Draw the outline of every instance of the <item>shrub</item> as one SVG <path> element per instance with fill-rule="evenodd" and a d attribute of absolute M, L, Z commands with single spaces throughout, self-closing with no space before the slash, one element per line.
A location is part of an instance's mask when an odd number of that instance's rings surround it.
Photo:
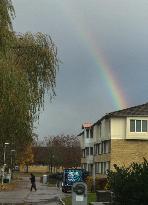
<path fill-rule="evenodd" d="M 148 203 L 148 163 L 144 158 L 144 162 L 140 164 L 136 163 L 132 163 L 129 167 L 121 167 L 121 168 L 116 165 L 114 165 L 115 169 L 115 171 L 109 171 L 108 174 L 108 180 L 111 191 L 113 191 L 114 195 L 114 204 L 123 205 L 147 205 Z"/>
<path fill-rule="evenodd" d="M 97 190 L 106 190 L 107 184 L 107 178 L 102 178 L 96 177 L 95 180 L 95 190 L 94 190 L 93 177 L 92 176 L 88 176 L 86 180 L 86 184 L 87 184 L 88 191 L 92 191 L 91 192 Z"/>
<path fill-rule="evenodd" d="M 96 190 L 105 190 L 106 188 L 107 182 L 107 178 L 97 178 L 96 176 L 95 182 L 96 180 L 95 184 L 96 186 Z"/>
<path fill-rule="evenodd" d="M 93 191 L 93 177 L 92 176 L 88 176 L 86 179 L 86 182 L 88 191 Z"/>

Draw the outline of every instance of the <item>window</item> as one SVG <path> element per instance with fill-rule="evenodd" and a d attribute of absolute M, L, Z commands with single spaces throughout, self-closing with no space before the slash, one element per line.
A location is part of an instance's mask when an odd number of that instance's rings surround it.
<path fill-rule="evenodd" d="M 142 120 L 142 132 L 147 132 L 147 120 Z"/>
<path fill-rule="evenodd" d="M 89 138 L 89 129 L 86 129 L 86 138 Z"/>
<path fill-rule="evenodd" d="M 99 165 L 98 167 L 99 163 L 95 163 L 95 173 L 99 173 Z"/>
<path fill-rule="evenodd" d="M 130 120 L 130 132 L 135 132 L 135 120 Z"/>
<path fill-rule="evenodd" d="M 101 162 L 101 174 L 105 173 L 104 172 L 104 162 Z"/>
<path fill-rule="evenodd" d="M 108 172 L 106 171 L 110 169 L 110 162 L 108 161 L 104 162 L 102 162 L 96 163 L 96 173 L 105 174 Z"/>
<path fill-rule="evenodd" d="M 94 155 L 96 155 L 96 143 L 94 146 Z"/>
<path fill-rule="evenodd" d="M 95 173 L 97 173 L 101 174 L 101 162 L 97 162 L 96 164 L 95 162 Z"/>
<path fill-rule="evenodd" d="M 141 132 L 141 120 L 136 120 L 136 132 Z"/>
<path fill-rule="evenodd" d="M 130 132 L 147 132 L 147 120 L 130 120 Z"/>
<path fill-rule="evenodd" d="M 102 144 L 102 149 L 101 149 L 103 154 L 110 153 L 110 141 L 108 139 L 107 141 L 103 141 Z"/>
<path fill-rule="evenodd" d="M 89 154 L 89 147 L 86 147 L 86 156 L 90 155 Z"/>
<path fill-rule="evenodd" d="M 98 148 L 98 154 L 101 154 L 102 152 L 102 145 L 103 144 L 99 143 Z"/>
<path fill-rule="evenodd" d="M 93 147 L 90 147 L 90 155 L 93 155 Z"/>
<path fill-rule="evenodd" d="M 109 170 L 110 170 L 110 162 L 108 160 L 106 163 L 106 171 Z"/>
<path fill-rule="evenodd" d="M 85 162 L 82 167 L 83 167 L 83 169 L 87 170 L 87 164 Z"/>
<path fill-rule="evenodd" d="M 91 175 L 93 172 L 93 164 L 88 164 L 88 170 Z"/>
<path fill-rule="evenodd" d="M 90 138 L 93 138 L 93 127 L 90 131 Z"/>

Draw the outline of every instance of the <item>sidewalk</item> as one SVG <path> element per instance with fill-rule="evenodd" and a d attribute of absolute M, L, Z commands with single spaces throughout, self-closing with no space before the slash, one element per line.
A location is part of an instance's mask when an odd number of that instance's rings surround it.
<path fill-rule="evenodd" d="M 5 203 L 28 204 L 33 203 L 43 205 L 41 204 L 45 205 L 48 204 L 52 202 L 52 204 L 56 204 L 56 202 L 59 197 L 63 197 L 63 193 L 56 187 L 48 187 L 47 185 L 43 185 L 43 184 L 39 182 L 40 177 L 36 177 L 36 180 L 37 190 L 35 193 L 34 189 L 31 193 L 30 190 L 30 182 L 29 177 L 23 177 L 22 180 L 18 181 L 17 182 L 17 187 L 16 189 L 12 191 L 0 192 L 0 203 Z"/>

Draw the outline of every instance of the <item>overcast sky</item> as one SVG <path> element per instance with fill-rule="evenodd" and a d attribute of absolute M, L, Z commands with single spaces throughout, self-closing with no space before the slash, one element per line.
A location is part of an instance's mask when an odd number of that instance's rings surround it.
<path fill-rule="evenodd" d="M 13 0 L 16 13 L 16 17 L 14 20 L 14 30 L 23 33 L 29 31 L 35 33 L 40 31 L 50 35 L 58 48 L 58 55 L 62 62 L 57 76 L 56 97 L 51 104 L 47 95 L 45 102 L 45 109 L 41 112 L 39 124 L 36 127 L 35 132 L 39 134 L 40 138 L 51 135 L 55 135 L 63 133 L 68 134 L 78 134 L 81 130 L 82 123 L 87 121 L 94 122 L 101 118 L 105 113 L 117 110 L 123 108 L 140 104 L 147 102 L 148 92 L 148 0 Z M 116 89 L 111 88 L 111 79 L 109 73 L 111 73 Z M 126 103 L 121 103 L 122 98 Z M 114 95 L 118 96 L 115 101 Z M 107 71 L 105 75 L 105 68 Z"/>

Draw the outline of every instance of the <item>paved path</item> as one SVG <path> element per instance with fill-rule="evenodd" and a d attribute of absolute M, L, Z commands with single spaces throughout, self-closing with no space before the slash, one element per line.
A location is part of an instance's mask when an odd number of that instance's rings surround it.
<path fill-rule="evenodd" d="M 59 197 L 64 197 L 63 193 L 56 187 L 48 187 L 47 185 L 43 185 L 43 184 L 39 182 L 39 178 L 37 177 L 36 179 L 37 191 L 34 191 L 30 192 L 30 184 L 29 177 L 23 177 L 22 180 L 18 181 L 17 182 L 17 187 L 15 190 L 6 192 L 0 192 L 0 205 L 3 204 L 22 204 L 26 205 L 30 204 L 37 205 L 58 204 L 56 203 Z"/>

